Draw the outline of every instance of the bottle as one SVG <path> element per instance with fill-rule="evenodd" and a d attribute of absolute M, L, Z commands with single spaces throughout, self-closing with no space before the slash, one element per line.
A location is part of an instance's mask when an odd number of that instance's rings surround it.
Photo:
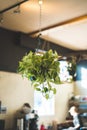
<path fill-rule="evenodd" d="M 42 124 L 41 123 L 40 130 L 45 130 L 45 126 Z"/>

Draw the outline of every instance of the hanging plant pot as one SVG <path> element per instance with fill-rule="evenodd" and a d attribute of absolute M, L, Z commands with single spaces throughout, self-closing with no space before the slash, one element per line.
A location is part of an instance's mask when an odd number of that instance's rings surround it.
<path fill-rule="evenodd" d="M 46 52 L 41 55 L 37 55 L 37 54 L 31 51 L 26 55 L 25 55 L 19 63 L 18 72 L 24 77 L 28 78 L 28 80 L 31 80 L 32 84 L 37 91 L 40 91 L 48 100 L 50 92 L 52 92 L 54 95 L 56 92 L 56 88 L 54 88 L 51 84 L 51 83 L 60 84 L 60 78 L 59 76 L 60 70 L 58 58 L 58 55 L 56 51 L 54 52 L 51 50 L 50 50 Z"/>

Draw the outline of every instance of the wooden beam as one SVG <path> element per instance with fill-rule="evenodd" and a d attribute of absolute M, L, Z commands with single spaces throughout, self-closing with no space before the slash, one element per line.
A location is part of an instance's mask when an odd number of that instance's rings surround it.
<path fill-rule="evenodd" d="M 87 50 L 82 50 L 78 51 L 74 51 L 68 54 L 67 56 L 74 56 L 83 55 L 87 55 Z"/>
<path fill-rule="evenodd" d="M 10 10 L 15 7 L 20 5 L 29 0 L 24 0 L 20 2 L 15 3 L 17 4 L 11 5 L 11 6 L 4 9 L 0 11 L 0 14 L 5 13 L 5 12 Z"/>
<path fill-rule="evenodd" d="M 43 28 L 40 30 L 43 31 L 47 30 L 57 27 L 62 26 L 67 24 L 71 24 L 72 23 L 81 21 L 87 19 L 87 14 L 86 14 L 79 16 L 69 19 L 65 21 L 60 22 L 56 24 Z M 39 32 L 39 28 L 38 30 L 28 33 L 29 35 L 33 35 Z"/>

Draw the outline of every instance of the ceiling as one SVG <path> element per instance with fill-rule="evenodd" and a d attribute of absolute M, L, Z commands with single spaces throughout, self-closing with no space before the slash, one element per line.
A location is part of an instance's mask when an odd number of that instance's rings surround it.
<path fill-rule="evenodd" d="M 33 36 L 36 36 L 37 33 L 41 31 L 41 38 L 45 39 L 56 44 L 63 46 L 76 51 L 82 50 L 87 50 L 87 0 L 43 0 L 43 3 L 40 11 L 40 7 L 38 3 L 38 0 L 4 0 L 6 1 L 0 0 L 0 21 L 1 19 L 0 27 L 2 27 L 11 30 L 26 33 Z M 20 2 L 21 4 L 22 5 L 14 7 L 16 6 L 13 5 L 19 5 Z M 17 9 L 20 9 L 19 13 L 18 11 L 17 13 Z M 3 21 L 2 19 L 3 17 Z"/>

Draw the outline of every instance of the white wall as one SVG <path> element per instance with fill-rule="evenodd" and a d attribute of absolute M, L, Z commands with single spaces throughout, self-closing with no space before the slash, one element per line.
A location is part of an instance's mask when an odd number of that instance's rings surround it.
<path fill-rule="evenodd" d="M 21 75 L 13 73 L 4 72 L 0 71 L 0 100 L 2 101 L 2 105 L 7 107 L 7 113 L 5 114 L 0 114 L 0 119 L 4 118 L 6 122 L 5 128 L 11 128 L 13 125 L 15 112 L 20 109 L 22 105 L 26 102 L 29 102 L 33 109 L 34 103 L 34 91 L 32 85 L 31 87 L 31 82 L 26 79 L 23 79 Z M 55 85 L 57 89 L 57 94 L 55 96 L 55 115 L 53 116 L 44 117 L 40 117 L 39 122 L 40 123 L 44 122 L 46 124 L 55 120 L 59 123 L 63 122 L 65 119 L 67 112 L 67 107 L 69 96 L 73 91 L 73 83 L 71 84 L 69 84 Z"/>
<path fill-rule="evenodd" d="M 0 118 L 5 118 L 6 120 L 6 129 L 7 127 L 11 128 L 13 124 L 12 125 L 13 121 L 13 118 L 16 111 L 20 109 L 20 108 L 25 102 L 29 102 L 31 105 L 32 107 L 33 103 L 33 88 L 28 80 L 22 78 L 21 75 L 20 75 L 13 73 L 0 72 L 0 100 L 2 101 L 2 105 L 7 107 L 7 113 L 5 114 L 0 114 Z"/>

